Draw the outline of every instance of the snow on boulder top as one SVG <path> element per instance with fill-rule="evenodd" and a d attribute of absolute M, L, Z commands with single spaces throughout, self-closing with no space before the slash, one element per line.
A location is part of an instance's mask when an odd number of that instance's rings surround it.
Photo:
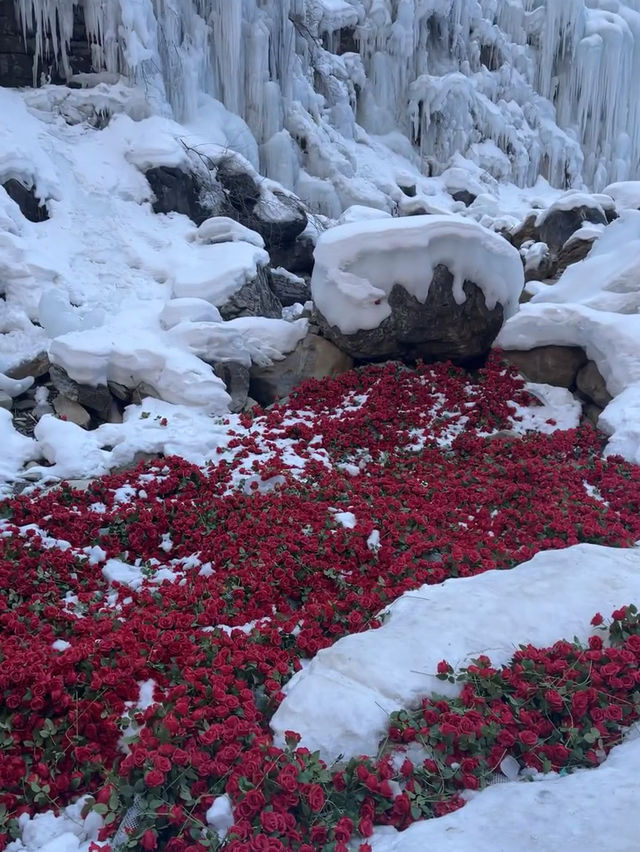
<path fill-rule="evenodd" d="M 428 216 L 365 220 L 337 226 L 321 235 L 314 253 L 315 265 L 312 280 L 312 298 L 330 325 L 337 326 L 344 335 L 375 328 L 391 314 L 388 297 L 394 285 L 399 284 L 422 303 L 426 300 L 435 269 L 441 263 L 453 274 L 453 296 L 458 305 L 466 300 L 463 288 L 464 281 L 472 281 L 482 290 L 489 310 L 501 303 L 506 319 L 515 313 L 524 283 L 524 276 L 519 253 L 503 238 L 472 221 L 455 216 Z"/>

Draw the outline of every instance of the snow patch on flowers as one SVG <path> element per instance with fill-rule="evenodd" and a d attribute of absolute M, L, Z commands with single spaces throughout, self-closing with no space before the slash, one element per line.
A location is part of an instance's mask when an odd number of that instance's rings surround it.
<path fill-rule="evenodd" d="M 561 849 L 565 852 L 581 852 L 603 846 L 610 852 L 629 852 L 637 846 L 638 829 L 637 817 L 638 776 L 640 772 L 640 738 L 633 734 L 622 744 L 612 749 L 605 763 L 594 770 L 579 770 L 568 776 L 550 774 L 534 783 L 498 784 L 473 795 L 464 808 L 440 818 L 417 822 L 401 833 L 390 827 L 376 828 L 370 842 L 374 852 L 423 852 L 427 849 L 436 849 L 440 852 L 494 852 L 498 850 L 517 850 L 521 852 Z"/>
<path fill-rule="evenodd" d="M 594 611 L 613 609 L 623 601 L 640 599 L 640 551 L 581 544 L 559 551 L 544 551 L 508 572 L 490 571 L 476 577 L 452 579 L 438 585 L 426 585 L 403 595 L 388 608 L 381 628 L 345 637 L 317 654 L 308 666 L 293 676 L 284 689 L 286 697 L 270 722 L 277 742 L 284 742 L 284 731 L 293 729 L 302 735 L 301 744 L 313 751 L 318 750 L 327 762 L 362 754 L 375 755 L 386 728 L 388 714 L 401 708 L 415 706 L 422 696 L 431 694 L 456 695 L 460 687 L 437 679 L 437 663 L 443 656 L 457 669 L 484 653 L 498 666 L 507 663 L 519 644 L 549 645 L 560 636 L 575 636 L 585 642 L 591 631 L 590 619 Z M 562 601 L 572 601 L 570 606 L 558 606 Z"/>

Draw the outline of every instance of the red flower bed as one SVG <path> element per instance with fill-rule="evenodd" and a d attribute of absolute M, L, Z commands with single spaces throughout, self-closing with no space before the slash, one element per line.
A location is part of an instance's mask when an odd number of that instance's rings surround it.
<path fill-rule="evenodd" d="M 377 626 L 376 613 L 400 594 L 419 585 L 519 564 L 540 550 L 586 541 L 623 547 L 640 538 L 640 471 L 618 458 L 600 459 L 600 444 L 592 429 L 487 441 L 477 433 L 509 428 L 510 401 L 527 402 L 521 383 L 494 359 L 475 379 L 445 364 L 410 371 L 396 365 L 366 368 L 331 381 L 306 383 L 285 407 L 276 407 L 230 436 L 229 448 L 206 471 L 174 458 L 94 482 L 86 493 L 63 488 L 35 498 L 17 497 L 1 505 L 0 554 L 0 835 L 14 832 L 16 815 L 60 806 L 91 791 L 109 837 L 134 801 L 139 814 L 128 845 L 182 852 L 218 847 L 218 836 L 206 826 L 205 813 L 218 794 L 230 795 L 235 822 L 225 847 L 231 850 L 343 850 L 351 835 L 367 837 L 376 821 L 405 826 L 412 818 L 443 813 L 461 804 L 456 790 L 480 785 L 502 751 L 540 769 L 576 765 L 577 746 L 565 738 L 550 740 L 539 718 L 507 720 L 499 695 L 525 689 L 519 656 L 510 671 L 468 671 L 460 705 L 424 704 L 432 725 L 411 714 L 391 722 L 391 733 L 399 742 L 415 737 L 438 756 L 437 766 L 399 771 L 385 758 L 375 766 L 364 759 L 333 775 L 303 749 L 274 749 L 267 724 L 282 697 L 281 687 L 304 659 L 347 633 Z M 611 659 L 602 648 L 528 651 L 533 666 L 554 666 L 542 714 L 557 713 L 558 729 L 567 728 L 572 676 L 583 664 L 581 654 L 598 653 L 589 670 L 602 678 L 581 714 L 596 747 L 582 752 L 606 750 L 627 722 L 637 663 L 634 627 Z M 134 588 L 106 580 L 101 568 L 107 559 L 119 559 L 143 578 Z M 140 684 L 153 680 L 153 704 L 139 708 Z M 353 512 L 358 524 L 349 530 L 335 520 L 335 510 Z M 440 778 L 437 797 L 422 777 L 433 770 Z M 450 713 L 463 721 L 469 732 L 452 724 Z M 596 489 L 600 500 L 587 495 L 584 482 Z M 467 749 L 470 733 L 483 748 Z M 230 633 L 228 626 L 256 624 Z"/>

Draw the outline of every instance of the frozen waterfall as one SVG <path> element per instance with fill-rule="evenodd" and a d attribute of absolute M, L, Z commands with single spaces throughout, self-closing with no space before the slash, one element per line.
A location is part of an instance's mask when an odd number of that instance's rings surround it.
<path fill-rule="evenodd" d="M 211 95 L 247 122 L 259 146 L 262 172 L 288 185 L 330 215 L 346 205 L 339 188 L 353 175 L 352 144 L 375 137 L 410 154 L 426 174 L 442 172 L 457 151 L 499 179 L 529 185 L 541 174 L 559 187 L 586 184 L 598 191 L 609 182 L 639 177 L 640 157 L 640 0 L 107 0 L 16 0 L 16 11 L 25 33 L 35 32 L 38 53 L 68 70 L 67 53 L 73 27 L 73 7 L 81 5 L 96 68 L 117 72 L 146 87 L 153 108 L 185 121 L 195 114 L 202 93 Z M 334 187 L 334 196 L 319 199 L 318 178 Z"/>

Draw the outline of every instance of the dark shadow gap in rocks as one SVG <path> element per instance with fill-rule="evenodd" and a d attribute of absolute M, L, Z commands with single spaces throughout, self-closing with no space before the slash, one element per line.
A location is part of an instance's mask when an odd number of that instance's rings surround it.
<path fill-rule="evenodd" d="M 14 178 L 10 178 L 1 185 L 9 196 L 19 207 L 23 215 L 30 221 L 36 223 L 42 222 L 49 219 L 49 213 L 46 205 L 42 203 L 36 196 L 33 187 L 28 187 L 18 180 Z"/>

